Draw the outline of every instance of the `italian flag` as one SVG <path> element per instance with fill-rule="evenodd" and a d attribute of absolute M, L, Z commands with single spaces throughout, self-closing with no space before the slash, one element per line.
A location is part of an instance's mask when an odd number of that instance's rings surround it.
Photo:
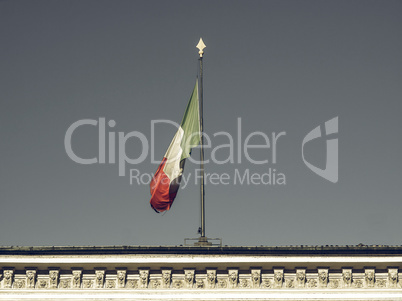
<path fill-rule="evenodd" d="M 165 154 L 162 161 L 157 170 L 150 184 L 151 199 L 150 202 L 152 208 L 159 213 L 170 209 L 178 191 L 185 162 L 185 159 L 191 155 L 191 149 L 199 144 L 200 140 L 200 122 L 199 109 L 198 86 L 198 81 L 197 81 L 186 109 L 180 126 Z"/>

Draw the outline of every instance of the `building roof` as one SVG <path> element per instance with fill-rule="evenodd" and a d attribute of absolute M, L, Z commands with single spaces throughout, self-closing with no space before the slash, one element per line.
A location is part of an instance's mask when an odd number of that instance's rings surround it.
<path fill-rule="evenodd" d="M 188 254 L 211 255 L 300 255 L 330 255 L 334 256 L 355 255 L 375 255 L 379 256 L 390 255 L 402 255 L 402 246 L 372 245 L 366 245 L 360 244 L 358 245 L 334 246 L 333 245 L 319 246 L 225 246 L 219 247 L 177 246 L 0 246 L 0 255 L 95 255 L 141 254 Z"/>

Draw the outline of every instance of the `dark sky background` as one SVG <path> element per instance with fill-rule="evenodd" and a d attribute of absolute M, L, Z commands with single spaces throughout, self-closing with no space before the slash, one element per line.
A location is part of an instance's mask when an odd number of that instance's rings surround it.
<path fill-rule="evenodd" d="M 154 212 L 149 205 L 149 185 L 130 185 L 129 176 L 119 177 L 117 164 L 78 165 L 67 156 L 64 146 L 64 136 L 69 126 L 77 120 L 103 118 L 116 120 L 116 126 L 106 131 L 123 132 L 139 131 L 150 138 L 151 120 L 164 119 L 180 122 L 197 75 L 198 51 L 195 46 L 201 36 L 207 46 L 204 57 L 204 131 L 210 135 L 223 130 L 237 136 L 237 118 L 241 117 L 243 138 L 253 131 L 286 133 L 277 144 L 277 164 L 255 165 L 243 160 L 234 164 L 206 164 L 206 172 L 232 175 L 231 185 L 206 185 L 206 235 L 222 238 L 225 245 L 292 245 L 401 244 L 402 110 L 402 1 L 73 1 L 4 1 L 0 2 L 0 169 L 0 245 L 181 245 L 186 237 L 196 237 L 200 219 L 199 186 L 194 183 L 195 164 L 187 162 L 184 175 L 192 175 L 192 183 L 180 190 L 171 210 L 162 216 Z M 301 154 L 302 139 L 315 127 L 339 115 L 339 182 L 335 184 L 319 177 L 304 165 Z M 286 185 L 233 185 L 234 172 L 267 173 L 270 167 L 286 175 Z M 75 152 L 85 158 L 96 157 L 98 150 L 98 135 L 96 127 L 84 126 L 74 133 L 72 143 Z M 176 131 L 172 126 L 156 126 L 155 158 L 161 159 Z M 325 164 L 326 140 L 319 139 L 306 146 L 306 159 L 323 169 Z M 143 163 L 126 166 L 146 173 L 154 173 L 158 166 L 149 156 Z M 126 146 L 127 155 L 135 159 L 142 151 L 138 140 L 130 139 Z M 256 160 L 272 159 L 270 148 L 249 151 Z M 214 146 L 228 142 L 224 137 L 212 140 Z M 219 156 L 223 160 L 229 153 L 222 150 Z M 206 158 L 210 158 L 210 150 L 206 150 Z M 252 143 L 262 143 L 258 137 Z M 198 149 L 192 155 L 198 157 Z"/>

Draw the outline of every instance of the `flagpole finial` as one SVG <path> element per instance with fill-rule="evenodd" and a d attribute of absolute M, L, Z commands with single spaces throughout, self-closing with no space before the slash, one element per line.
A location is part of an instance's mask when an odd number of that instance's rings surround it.
<path fill-rule="evenodd" d="M 199 53 L 200 57 L 203 57 L 203 49 L 207 47 L 206 46 L 203 41 L 201 37 L 199 41 L 199 42 L 196 47 L 197 48 L 199 49 Z"/>

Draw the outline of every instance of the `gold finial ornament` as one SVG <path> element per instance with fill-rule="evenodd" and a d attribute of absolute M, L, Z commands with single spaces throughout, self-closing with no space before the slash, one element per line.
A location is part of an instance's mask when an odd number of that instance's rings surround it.
<path fill-rule="evenodd" d="M 203 41 L 201 37 L 199 41 L 199 42 L 196 47 L 197 49 L 198 47 L 199 51 L 200 57 L 203 57 L 203 49 L 207 47 L 206 46 Z"/>

